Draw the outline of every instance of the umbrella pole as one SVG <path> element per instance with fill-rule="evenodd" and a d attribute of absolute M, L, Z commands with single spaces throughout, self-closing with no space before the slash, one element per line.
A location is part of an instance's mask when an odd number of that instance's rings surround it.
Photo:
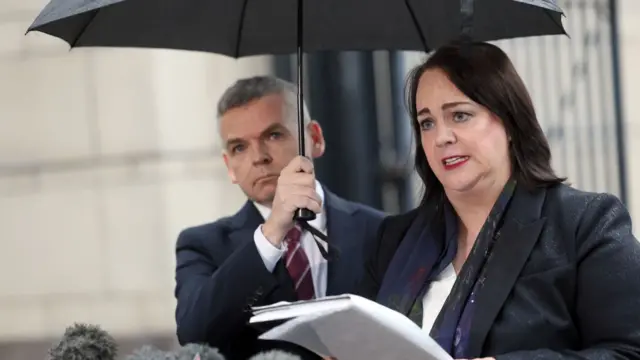
<path fill-rule="evenodd" d="M 298 141 L 299 155 L 305 156 L 305 139 L 303 91 L 303 0 L 297 0 L 298 9 L 297 14 L 297 90 L 298 130 Z M 312 221 L 316 216 L 314 212 L 308 209 L 298 209 L 294 215 L 294 219 L 300 221 Z"/>

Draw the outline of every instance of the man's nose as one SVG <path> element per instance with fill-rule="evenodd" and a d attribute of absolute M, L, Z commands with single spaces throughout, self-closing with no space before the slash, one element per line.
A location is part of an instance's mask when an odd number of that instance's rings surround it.
<path fill-rule="evenodd" d="M 252 162 L 256 165 L 260 165 L 267 164 L 271 163 L 272 159 L 267 148 L 264 144 L 255 144 L 255 146 L 252 146 L 251 154 Z"/>

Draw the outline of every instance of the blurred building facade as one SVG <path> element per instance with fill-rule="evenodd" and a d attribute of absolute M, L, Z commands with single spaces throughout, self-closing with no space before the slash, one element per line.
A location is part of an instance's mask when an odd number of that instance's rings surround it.
<path fill-rule="evenodd" d="M 174 246 L 178 231 L 185 226 L 206 222 L 234 211 L 245 201 L 240 191 L 227 180 L 226 170 L 218 155 L 218 135 L 215 128 L 215 102 L 226 86 L 240 76 L 269 72 L 272 67 L 268 57 L 236 61 L 222 57 L 182 52 L 134 50 L 79 50 L 70 52 L 61 41 L 38 34 L 24 35 L 25 30 L 45 1 L 1 0 L 0 5 L 0 215 L 0 332 L 0 357 L 4 360 L 41 358 L 52 339 L 58 338 L 66 327 L 77 321 L 100 324 L 127 343 L 159 343 L 168 347 L 174 339 Z"/>
<path fill-rule="evenodd" d="M 110 49 L 69 51 L 65 43 L 40 34 L 23 34 L 44 1 L 29 0 L 0 0 L 0 244 L 0 358 L 6 360 L 40 359 L 53 340 L 60 337 L 65 327 L 77 321 L 99 324 L 119 338 L 125 352 L 146 342 L 169 348 L 174 342 L 174 247 L 177 234 L 184 227 L 209 221 L 234 212 L 245 200 L 243 194 L 228 181 L 225 167 L 219 156 L 214 104 L 224 88 L 238 77 L 269 73 L 285 76 L 291 70 L 268 56 L 236 61 L 219 56 L 181 52 Z M 319 165 L 323 179 L 340 194 L 395 212 L 410 206 L 417 196 L 416 181 L 403 165 L 409 157 L 410 139 L 406 123 L 380 120 L 403 117 L 397 94 L 405 70 L 419 60 L 411 55 L 395 56 L 380 52 L 370 55 L 348 54 L 311 58 L 308 65 L 310 107 L 330 137 L 328 156 Z M 513 58 L 531 90 L 553 150 L 556 168 L 579 188 L 621 194 L 617 146 L 611 73 L 590 83 L 579 74 L 610 68 L 608 30 L 602 25 L 600 38 L 544 39 L 501 44 Z M 634 65 L 640 57 L 640 1 L 619 0 L 622 99 L 627 156 L 625 160 L 628 205 L 635 219 L 640 219 L 640 190 L 634 185 L 640 177 L 640 161 L 633 158 L 640 135 L 640 103 L 634 99 L 640 92 L 640 70 Z M 570 3 L 584 5 L 587 20 L 568 20 L 569 33 L 608 22 L 592 10 L 605 1 L 577 0 Z M 344 136 L 359 131 L 373 117 L 379 120 L 365 136 Z M 329 175 L 333 172 L 345 174 L 348 169 L 353 174 L 340 184 Z M 340 67 L 364 63 L 359 72 L 339 72 Z M 329 119 L 340 116 L 351 118 L 350 129 Z M 328 71 L 336 77 L 333 83 L 319 81 Z M 356 156 L 337 165 L 336 157 Z M 589 62 L 568 61 L 569 56 Z"/>

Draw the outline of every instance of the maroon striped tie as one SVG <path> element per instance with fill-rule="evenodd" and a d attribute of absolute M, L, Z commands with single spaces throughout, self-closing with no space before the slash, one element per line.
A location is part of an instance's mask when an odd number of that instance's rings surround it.
<path fill-rule="evenodd" d="M 300 243 L 301 233 L 300 229 L 294 226 L 288 233 L 286 237 L 287 245 L 285 260 L 285 264 L 294 284 L 295 289 L 299 300 L 308 300 L 314 298 L 314 286 L 309 261 L 305 252 Z"/>

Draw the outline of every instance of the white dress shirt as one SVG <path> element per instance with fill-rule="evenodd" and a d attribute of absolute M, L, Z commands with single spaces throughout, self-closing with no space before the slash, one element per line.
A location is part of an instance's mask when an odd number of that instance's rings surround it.
<path fill-rule="evenodd" d="M 452 289 L 457 277 L 455 270 L 452 264 L 449 264 L 431 283 L 422 301 L 423 307 L 423 313 L 422 328 L 424 332 L 430 333 L 435 321 Z"/>
<path fill-rule="evenodd" d="M 312 235 L 308 231 L 303 231 L 300 239 L 301 245 L 309 260 L 316 298 L 323 297 L 326 295 L 327 278 L 327 262 L 322 256 Z M 275 247 L 272 243 L 267 240 L 262 232 L 262 227 L 258 226 L 254 233 L 254 241 L 258 251 L 266 267 L 269 271 L 273 271 L 278 261 L 286 253 L 286 243 L 280 248 Z M 322 200 L 323 208 L 323 212 L 316 215 L 315 219 L 308 224 L 327 235 L 324 192 L 319 182 L 316 181 L 316 191 Z M 253 202 L 257 209 L 265 220 L 270 216 L 271 209 L 263 205 Z M 322 240 L 320 242 L 327 252 L 327 246 Z"/>

